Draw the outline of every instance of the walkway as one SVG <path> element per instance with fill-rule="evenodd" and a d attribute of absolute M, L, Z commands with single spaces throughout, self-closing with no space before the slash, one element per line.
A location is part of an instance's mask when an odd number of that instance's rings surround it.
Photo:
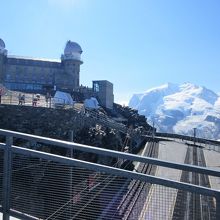
<path fill-rule="evenodd" d="M 142 211 L 140 219 L 145 219 L 154 220 L 161 219 L 165 220 L 172 219 L 173 209 L 174 211 L 174 206 L 177 194 L 177 190 L 169 188 L 156 185 L 152 185 L 149 195 L 144 207 L 143 211 Z M 185 158 L 187 149 L 186 145 L 182 143 L 168 142 L 162 141 L 159 145 L 159 153 L 158 158 L 169 161 L 180 163 L 184 163 Z M 174 180 L 179 181 L 182 173 L 180 170 L 178 170 L 162 167 L 157 167 L 156 176 L 157 176 Z"/>

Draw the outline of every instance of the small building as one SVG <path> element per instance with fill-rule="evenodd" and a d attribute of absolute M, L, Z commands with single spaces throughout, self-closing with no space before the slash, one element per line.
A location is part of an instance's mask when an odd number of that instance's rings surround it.
<path fill-rule="evenodd" d="M 111 109 L 113 108 L 114 97 L 113 92 L 113 84 L 110 82 L 106 80 L 99 80 L 97 81 L 93 81 L 93 90 L 97 97 L 100 104 L 105 107 Z"/>

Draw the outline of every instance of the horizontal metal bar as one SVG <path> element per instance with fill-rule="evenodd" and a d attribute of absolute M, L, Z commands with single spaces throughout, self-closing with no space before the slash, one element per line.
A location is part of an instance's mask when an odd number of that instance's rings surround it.
<path fill-rule="evenodd" d="M 4 143 L 0 143 L 0 149 L 3 149 L 4 151 L 6 144 Z"/>
<path fill-rule="evenodd" d="M 156 135 L 158 137 L 171 138 L 175 138 L 187 140 L 192 141 L 193 141 L 195 138 L 196 142 L 203 143 L 211 143 L 212 145 L 219 146 L 220 144 L 220 142 L 213 139 L 211 140 L 197 137 L 191 136 L 182 135 L 178 134 L 170 133 L 163 133 L 157 132 Z"/>
<path fill-rule="evenodd" d="M 39 142 L 51 145 L 63 147 L 63 148 L 79 150 L 103 155 L 107 156 L 116 157 L 129 160 L 142 162 L 143 163 L 148 163 L 164 167 L 192 172 L 195 172 L 208 175 L 211 176 L 215 176 L 220 177 L 220 173 L 218 170 L 214 170 L 209 168 L 201 167 L 193 165 L 189 165 L 171 162 L 154 158 L 141 156 L 128 153 L 121 152 L 105 149 L 94 147 L 89 146 L 71 142 L 54 139 L 45 137 L 35 136 L 37 135 L 23 134 L 23 133 L 5 130 L 0 129 L 0 134 L 8 136 L 8 135 L 12 135 L 13 137 L 26 139 L 26 140 Z"/>
<path fill-rule="evenodd" d="M 40 218 L 33 217 L 29 215 L 27 215 L 23 213 L 19 212 L 15 210 L 13 210 L 11 209 L 9 213 L 10 215 L 11 216 L 19 219 L 26 220 L 36 220 Z"/>
<path fill-rule="evenodd" d="M 188 191 L 193 193 L 197 193 L 209 196 L 217 196 L 220 192 L 217 190 L 212 189 L 200 186 L 193 185 L 191 184 L 178 182 L 176 181 L 149 175 L 121 169 L 104 165 L 98 164 L 93 163 L 65 157 L 64 156 L 54 155 L 49 153 L 45 153 L 34 150 L 13 146 L 12 148 L 12 152 L 15 153 L 24 155 L 32 157 L 43 158 L 41 159 L 49 160 L 70 166 L 77 166 L 92 170 L 98 171 L 125 177 L 130 179 L 134 179 L 150 183 L 178 189 Z"/>

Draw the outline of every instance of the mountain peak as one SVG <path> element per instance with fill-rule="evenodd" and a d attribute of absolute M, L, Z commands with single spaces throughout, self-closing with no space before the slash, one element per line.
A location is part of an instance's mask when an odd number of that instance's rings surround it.
<path fill-rule="evenodd" d="M 177 86 L 179 85 L 175 84 L 169 82 L 164 84 L 163 85 L 152 88 L 145 91 L 144 93 L 149 93 L 149 92 L 157 90 L 158 91 L 166 90 L 170 89 L 177 88 Z"/>
<path fill-rule="evenodd" d="M 148 90 L 142 93 L 134 95 L 129 102 L 129 106 L 138 110 L 140 114 L 145 115 L 149 121 L 155 121 L 159 130 L 159 131 L 174 132 L 183 133 L 190 132 L 193 127 L 197 127 L 204 128 L 205 126 L 206 134 L 204 135 L 211 135 L 212 138 L 215 133 L 220 139 L 220 126 L 212 124 L 219 120 L 206 121 L 213 117 L 219 117 L 220 122 L 220 113 L 217 114 L 220 101 L 220 95 L 219 95 L 203 86 L 199 86 L 189 82 L 186 82 L 180 85 L 172 83 L 167 83 L 157 87 Z M 219 131 L 217 133 L 213 131 L 214 127 L 219 127 Z"/>

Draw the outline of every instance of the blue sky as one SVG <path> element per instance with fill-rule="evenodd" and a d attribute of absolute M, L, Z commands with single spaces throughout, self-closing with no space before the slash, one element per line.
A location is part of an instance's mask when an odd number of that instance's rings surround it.
<path fill-rule="evenodd" d="M 67 40 L 77 41 L 82 47 L 84 63 L 81 67 L 81 84 L 91 86 L 91 80 L 106 79 L 114 83 L 114 92 L 116 102 L 128 101 L 132 94 L 144 91 L 150 88 L 169 82 L 177 83 L 190 82 L 210 88 L 216 92 L 220 92 L 220 1 L 216 0 L 101 0 L 9 0 L 5 1 L 1 0 L 0 29 L 0 37 L 5 41 L 9 54 L 37 57 L 54 58 L 60 58 Z"/>

